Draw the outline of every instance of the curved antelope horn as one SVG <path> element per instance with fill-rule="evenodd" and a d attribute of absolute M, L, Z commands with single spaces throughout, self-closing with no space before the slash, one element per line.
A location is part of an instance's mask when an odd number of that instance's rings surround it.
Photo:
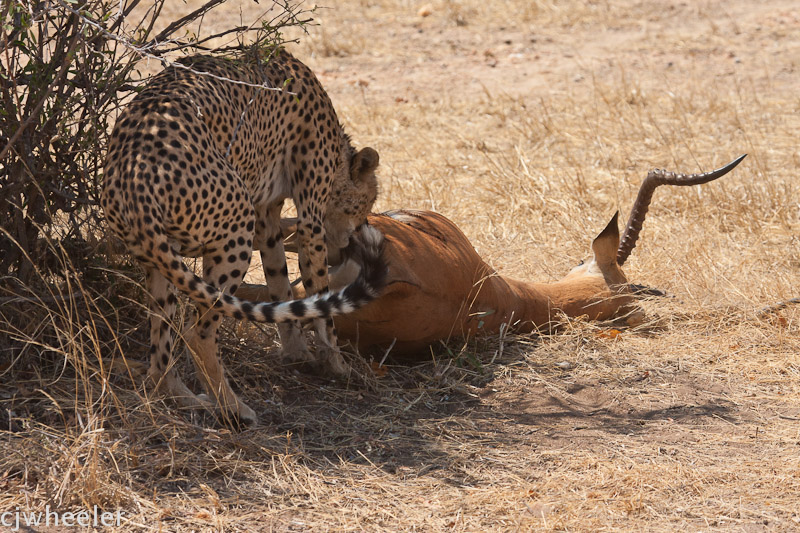
<path fill-rule="evenodd" d="M 706 173 L 696 174 L 684 174 L 671 172 L 660 169 L 655 169 L 650 171 L 641 186 L 633 206 L 624 232 L 617 251 L 617 264 L 622 266 L 634 248 L 643 224 L 653 193 L 658 186 L 665 184 L 683 186 L 689 186 L 703 184 L 722 177 L 733 169 L 748 155 L 744 154 L 728 164 L 720 168 Z"/>

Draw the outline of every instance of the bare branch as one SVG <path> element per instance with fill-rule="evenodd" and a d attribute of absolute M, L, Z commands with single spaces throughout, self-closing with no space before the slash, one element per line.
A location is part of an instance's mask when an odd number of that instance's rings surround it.
<path fill-rule="evenodd" d="M 175 21 L 169 25 L 146 45 L 146 47 L 152 47 L 165 40 L 177 30 L 199 18 L 204 15 L 216 6 L 226 1 L 224 0 L 211 0 L 191 13 Z"/>

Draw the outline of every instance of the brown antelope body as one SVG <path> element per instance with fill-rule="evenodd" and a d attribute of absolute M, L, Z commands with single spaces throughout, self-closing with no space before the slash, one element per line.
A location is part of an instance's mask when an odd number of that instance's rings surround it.
<path fill-rule="evenodd" d="M 592 245 L 594 257 L 555 283 L 533 283 L 501 276 L 480 258 L 467 238 L 453 222 L 435 212 L 404 210 L 369 216 L 369 223 L 385 236 L 384 257 L 389 266 L 389 282 L 378 300 L 355 312 L 336 318 L 336 326 L 341 335 L 363 350 L 386 349 L 393 343 L 392 353 L 403 354 L 422 350 L 439 340 L 499 332 L 503 325 L 511 326 L 517 332 L 523 333 L 551 326 L 560 312 L 573 317 L 586 315 L 593 320 L 608 319 L 630 311 L 633 302 L 624 273 L 616 263 L 619 235 L 616 215 Z M 344 283 L 359 271 L 349 262 L 332 276 L 333 285 Z"/>
<path fill-rule="evenodd" d="M 621 267 L 634 247 L 654 190 L 659 184 L 696 185 L 717 179 L 732 169 L 746 156 L 742 156 L 729 164 L 710 173 L 687 175 L 655 170 L 650 172 L 641 187 L 624 233 L 620 240 L 616 213 L 607 226 L 592 242 L 592 258 L 575 268 L 563 278 L 551 283 L 526 282 L 502 276 L 483 261 L 461 230 L 444 216 L 430 211 L 399 210 L 369 216 L 367 221 L 385 236 L 383 256 L 389 266 L 388 284 L 378 299 L 349 314 L 336 317 L 335 324 L 341 339 L 351 342 L 362 351 L 391 350 L 393 354 L 401 355 L 424 351 L 435 342 L 457 337 L 498 333 L 504 325 L 522 333 L 540 329 L 550 329 L 562 314 L 571 317 L 586 316 L 592 320 L 603 320 L 622 317 L 632 324 L 642 319 L 635 303 L 635 295 Z M 358 276 L 359 268 L 354 261 L 345 261 L 331 276 L 331 289 L 346 285 Z M 247 285 L 240 289 L 246 298 L 257 299 L 265 294 L 260 286 Z"/>

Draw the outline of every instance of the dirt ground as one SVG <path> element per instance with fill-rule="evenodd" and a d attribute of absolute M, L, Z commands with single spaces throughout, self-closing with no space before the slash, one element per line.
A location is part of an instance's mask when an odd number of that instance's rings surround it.
<path fill-rule="evenodd" d="M 274 329 L 229 323 L 225 332 L 226 363 L 236 387 L 261 418 L 261 426 L 236 434 L 170 415 L 170 406 L 155 406 L 157 415 L 125 418 L 126 436 L 114 430 L 116 417 L 105 423 L 106 433 L 75 436 L 68 450 L 36 444 L 19 464 L 49 464 L 39 449 L 82 457 L 82 442 L 93 442 L 106 451 L 86 462 L 106 468 L 91 487 L 78 475 L 63 481 L 78 507 L 97 501 L 126 510 L 126 531 L 800 531 L 800 310 L 791 307 L 760 318 L 759 308 L 800 295 L 800 5 L 796 2 L 615 0 L 570 2 L 540 0 L 336 1 L 314 13 L 315 23 L 291 50 L 315 70 L 357 146 L 373 146 L 381 155 L 379 210 L 398 208 L 433 209 L 453 219 L 484 257 L 503 274 L 538 281 L 555 280 L 580 261 L 616 209 L 626 214 L 647 171 L 657 166 L 684 172 L 709 171 L 747 152 L 747 160 L 722 181 L 690 190 L 658 190 L 638 246 L 625 269 L 632 281 L 665 290 L 669 296 L 642 302 L 650 320 L 642 327 L 618 332 L 602 324 L 573 321 L 553 336 L 505 336 L 440 347 L 429 361 L 380 368 L 353 357 L 358 373 L 347 383 L 301 374 L 278 363 Z M 208 32 L 252 19 L 269 6 L 242 1 L 203 22 Z M 33 503 L 49 499 L 25 477 Z M 8 495 L 18 489 L 13 480 L 0 479 Z M 200 2 L 171 5 L 177 15 Z"/>

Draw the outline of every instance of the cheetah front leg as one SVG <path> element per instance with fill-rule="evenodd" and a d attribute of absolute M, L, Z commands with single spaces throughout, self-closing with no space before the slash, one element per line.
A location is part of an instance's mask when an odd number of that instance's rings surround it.
<path fill-rule="evenodd" d="M 289 300 L 293 298 L 289 280 L 282 234 L 280 226 L 280 217 L 283 205 L 283 200 L 257 210 L 257 221 L 254 247 L 260 252 L 265 279 L 267 283 L 269 297 L 272 302 Z M 309 350 L 299 322 L 294 321 L 277 324 L 282 347 L 281 352 L 281 358 L 286 361 L 298 363 L 310 363 L 314 361 L 314 357 Z"/>
<path fill-rule="evenodd" d="M 320 219 L 301 212 L 297 230 L 298 248 L 298 260 L 304 287 L 307 295 L 317 294 L 328 290 L 328 280 L 327 253 L 325 241 L 325 228 Z M 345 376 L 349 374 L 350 368 L 344 361 L 337 343 L 337 337 L 332 319 L 317 319 L 313 321 L 316 334 L 316 354 L 317 362 L 326 373 L 336 376 Z"/>

